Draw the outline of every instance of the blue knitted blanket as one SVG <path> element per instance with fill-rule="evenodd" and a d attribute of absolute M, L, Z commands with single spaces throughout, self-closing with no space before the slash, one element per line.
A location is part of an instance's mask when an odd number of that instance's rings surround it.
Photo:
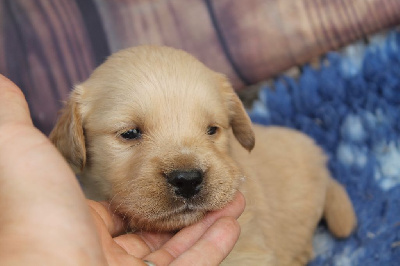
<path fill-rule="evenodd" d="M 337 240 L 329 233 L 324 225 L 319 226 L 314 238 L 315 260 L 309 265 L 361 265 L 365 266 L 400 265 L 400 32 L 392 32 L 387 35 L 373 38 L 369 44 L 354 44 L 341 53 L 330 53 L 321 60 L 321 67 L 317 70 L 305 65 L 300 77 L 296 80 L 283 76 L 275 81 L 273 88 L 263 87 L 256 102 L 249 114 L 254 122 L 266 125 L 280 125 L 295 128 L 314 138 L 325 150 L 329 157 L 329 167 L 334 177 L 345 186 L 353 202 L 358 218 L 358 228 L 352 236 L 344 240 Z"/>

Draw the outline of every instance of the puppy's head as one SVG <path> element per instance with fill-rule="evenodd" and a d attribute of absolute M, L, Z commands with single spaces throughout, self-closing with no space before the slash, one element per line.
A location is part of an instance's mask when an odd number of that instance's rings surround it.
<path fill-rule="evenodd" d="M 208 211 L 219 209 L 231 201 L 238 187 L 242 174 L 229 154 L 228 139 L 231 131 L 244 148 L 251 150 L 254 145 L 254 137 L 249 119 L 241 103 L 225 77 L 210 70 L 190 55 L 182 51 L 164 47 L 142 46 L 121 51 L 111 56 L 106 62 L 96 69 L 88 80 L 75 88 L 50 136 L 51 139 L 78 174 L 87 196 L 96 199 L 106 199 L 110 201 L 113 208 L 128 219 L 132 227 L 148 230 L 168 231 L 179 229 L 198 220 Z"/>

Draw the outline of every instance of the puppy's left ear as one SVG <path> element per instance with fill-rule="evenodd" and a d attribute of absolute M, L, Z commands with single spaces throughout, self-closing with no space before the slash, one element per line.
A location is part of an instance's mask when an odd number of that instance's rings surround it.
<path fill-rule="evenodd" d="M 251 126 L 252 124 L 250 119 L 241 101 L 233 89 L 232 86 L 225 76 L 221 75 L 221 90 L 229 111 L 229 118 L 233 133 L 236 138 L 243 147 L 249 151 L 253 150 L 255 143 L 255 136 Z"/>

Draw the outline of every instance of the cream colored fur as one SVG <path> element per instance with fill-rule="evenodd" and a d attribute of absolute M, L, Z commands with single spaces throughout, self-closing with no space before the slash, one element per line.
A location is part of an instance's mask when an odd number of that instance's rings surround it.
<path fill-rule="evenodd" d="M 89 79 L 75 88 L 50 137 L 53 142 L 78 174 L 87 197 L 98 200 L 109 200 L 113 209 L 127 219 L 133 229 L 164 231 L 177 230 L 201 219 L 206 212 L 221 208 L 229 202 L 239 188 L 245 194 L 247 205 L 245 212 L 240 219 L 242 234 L 234 250 L 224 262 L 229 265 L 305 265 L 312 257 L 312 239 L 317 223 L 324 216 L 331 231 L 338 237 L 347 237 L 356 225 L 356 218 L 350 201 L 343 187 L 331 178 L 326 168 L 326 159 L 321 150 L 306 136 L 293 130 L 275 127 L 252 126 L 244 108 L 225 77 L 210 70 L 189 54 L 172 48 L 152 46 L 142 46 L 123 50 L 113 55 L 102 65 L 95 70 Z M 201 191 L 189 200 L 176 195 L 164 177 L 173 170 L 199 169 L 205 173 Z M 120 135 L 130 129 L 141 129 L 141 138 L 132 140 L 123 139 Z M 206 132 L 211 125 L 219 128 L 214 136 Z"/>

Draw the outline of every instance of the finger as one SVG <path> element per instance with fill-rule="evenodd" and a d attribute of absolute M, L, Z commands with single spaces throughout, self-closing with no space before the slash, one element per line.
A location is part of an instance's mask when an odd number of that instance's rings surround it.
<path fill-rule="evenodd" d="M 136 234 L 141 237 L 146 244 L 148 245 L 152 252 L 158 249 L 168 241 L 175 235 L 174 233 L 164 232 L 166 233 L 146 232 L 140 232 Z"/>
<path fill-rule="evenodd" d="M 150 254 L 150 249 L 140 236 L 133 234 L 127 234 L 112 238 L 111 234 L 119 234 L 123 228 L 123 224 L 122 219 L 110 212 L 108 203 L 104 202 L 98 202 L 90 200 L 87 200 L 99 237 L 104 254 L 107 261 L 108 265 L 145 265 L 143 261 L 139 258 L 145 255 L 137 256 L 137 254 Z"/>
<path fill-rule="evenodd" d="M 211 226 L 206 231 L 198 241 L 190 248 L 181 253 L 170 246 L 164 247 L 160 250 L 145 257 L 143 259 L 153 262 L 158 266 L 171 264 L 178 265 L 191 265 L 195 261 L 197 265 L 218 265 L 229 253 L 233 248 L 240 234 L 240 227 L 237 221 L 231 217 L 223 217 L 218 220 Z"/>
<path fill-rule="evenodd" d="M 149 247 L 161 247 L 160 243 L 164 243 L 172 237 L 173 233 L 163 233 L 141 232 L 133 234 L 126 234 L 120 235 L 124 230 L 124 225 L 123 221 L 120 217 L 110 210 L 110 206 L 108 202 L 98 202 L 91 200 L 87 200 L 87 202 L 90 207 L 96 223 L 103 227 L 99 230 L 103 230 L 102 234 L 109 234 L 114 237 L 113 240 L 130 255 L 141 258 L 153 251 Z"/>
<path fill-rule="evenodd" d="M 171 265 L 191 265 L 195 260 L 197 265 L 219 265 L 223 261 L 233 248 L 240 235 L 240 227 L 238 221 L 230 217 L 223 217 L 214 223 L 207 231 L 204 235 L 195 245 L 172 262 Z"/>
<path fill-rule="evenodd" d="M 145 257 L 152 252 L 154 247 L 161 247 L 161 245 L 169 240 L 174 235 L 171 233 L 158 233 L 142 232 L 144 233 L 127 234 L 118 236 L 113 239 L 119 245 L 129 254 L 136 257 L 141 258 Z"/>
<path fill-rule="evenodd" d="M 20 123 L 28 125 L 32 125 L 28 105 L 22 92 L 14 83 L 4 76 L 0 74 L 0 125 L 3 125 L 8 122 Z"/>
<path fill-rule="evenodd" d="M 100 243 L 108 265 L 137 265 L 133 263 L 137 258 L 131 256 L 119 245 L 115 242 L 110 233 L 115 231 L 117 226 L 115 226 L 114 221 L 107 209 L 107 206 L 102 204 L 102 203 L 90 200 L 87 200 L 87 204 L 89 205 L 91 214 L 98 234 Z"/>
<path fill-rule="evenodd" d="M 238 218 L 244 209 L 245 203 L 244 195 L 238 192 L 233 201 L 221 210 L 210 213 L 203 219 L 197 223 L 187 227 L 178 232 L 174 237 L 163 246 L 159 249 L 152 253 L 146 257 L 151 261 L 162 260 L 170 262 L 181 254 L 187 250 L 197 242 L 211 225 L 217 220 L 222 217 L 227 216 Z M 156 247 L 149 247 L 153 250 Z"/>
<path fill-rule="evenodd" d="M 108 202 L 98 202 L 91 200 L 87 200 L 89 206 L 90 206 L 100 238 L 108 262 L 115 261 L 115 257 L 123 257 L 127 260 L 127 255 L 140 258 L 152 252 L 147 244 L 139 235 L 133 234 L 126 234 L 120 235 L 124 230 L 124 224 L 121 218 L 110 210 Z"/>
<path fill-rule="evenodd" d="M 121 218 L 113 212 L 111 211 L 109 207 L 109 203 L 105 202 L 98 202 L 91 200 L 87 200 L 87 203 L 91 209 L 93 211 L 97 214 L 100 219 L 101 220 L 95 221 L 98 222 L 103 223 L 108 232 L 111 236 L 116 236 L 124 232 L 124 224 Z"/>

